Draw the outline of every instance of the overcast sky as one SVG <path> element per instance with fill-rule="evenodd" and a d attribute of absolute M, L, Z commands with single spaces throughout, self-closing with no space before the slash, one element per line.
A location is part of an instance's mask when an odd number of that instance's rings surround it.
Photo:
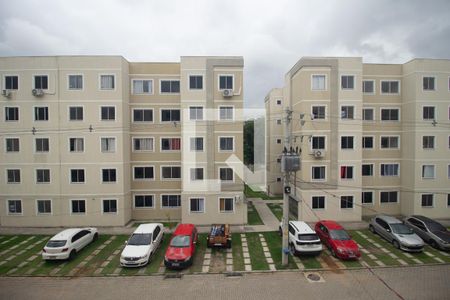
<path fill-rule="evenodd" d="M 179 61 L 179 56 L 198 55 L 234 55 L 245 56 L 245 101 L 248 108 L 263 108 L 263 98 L 271 88 L 282 86 L 284 75 L 301 56 L 363 56 L 364 62 L 403 63 L 414 57 L 450 58 L 450 1 L 415 1 L 411 0 L 399 1 L 352 1 L 338 0 L 332 1 L 246 0 L 195 1 L 94 0 L 59 1 L 41 0 L 0 0 L 0 56 L 31 55 L 49 55 L 106 54 L 121 55 L 130 61 Z"/>

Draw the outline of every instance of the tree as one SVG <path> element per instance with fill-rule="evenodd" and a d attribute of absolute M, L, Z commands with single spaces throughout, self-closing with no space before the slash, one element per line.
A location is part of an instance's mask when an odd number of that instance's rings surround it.
<path fill-rule="evenodd" d="M 244 122 L 244 135 L 243 139 L 244 145 L 244 164 L 247 166 L 253 166 L 254 162 L 254 120 L 248 120 Z"/>

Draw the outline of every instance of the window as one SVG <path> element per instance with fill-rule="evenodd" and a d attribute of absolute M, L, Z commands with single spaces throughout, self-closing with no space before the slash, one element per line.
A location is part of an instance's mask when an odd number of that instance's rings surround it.
<path fill-rule="evenodd" d="M 450 206 L 450 194 L 447 194 L 447 206 Z"/>
<path fill-rule="evenodd" d="M 435 166 L 433 165 L 422 165 L 422 178 L 425 179 L 431 179 L 435 178 Z"/>
<path fill-rule="evenodd" d="M 102 137 L 101 140 L 101 151 L 104 152 L 115 152 L 115 138 L 113 137 Z"/>
<path fill-rule="evenodd" d="M 162 208 L 177 208 L 181 206 L 181 195 L 162 195 L 161 198 L 161 204 Z"/>
<path fill-rule="evenodd" d="M 10 90 L 18 90 L 18 76 L 5 76 L 5 89 Z"/>
<path fill-rule="evenodd" d="M 204 141 L 203 137 L 191 137 L 190 140 L 190 151 L 203 151 L 204 147 Z"/>
<path fill-rule="evenodd" d="M 203 180 L 204 178 L 204 169 L 202 168 L 191 168 L 190 171 L 190 180 L 192 181 L 199 180 Z"/>
<path fill-rule="evenodd" d="M 190 198 L 190 212 L 199 213 L 203 213 L 204 211 L 204 198 Z"/>
<path fill-rule="evenodd" d="M 325 148 L 325 136 L 313 136 L 312 139 L 312 149 L 315 150 L 324 150 Z"/>
<path fill-rule="evenodd" d="M 7 169 L 7 183 L 19 183 L 21 182 L 21 178 L 20 169 Z"/>
<path fill-rule="evenodd" d="M 219 140 L 219 150 L 222 151 L 233 151 L 234 149 L 234 138 L 232 137 L 220 137 Z"/>
<path fill-rule="evenodd" d="M 189 108 L 190 116 L 190 120 L 203 120 L 203 107 L 199 106 L 192 106 Z"/>
<path fill-rule="evenodd" d="M 180 110 L 178 109 L 162 109 L 161 112 L 161 122 L 171 122 L 180 121 Z"/>
<path fill-rule="evenodd" d="M 5 121 L 19 121 L 19 108 L 17 107 L 5 107 Z"/>
<path fill-rule="evenodd" d="M 164 151 L 176 151 L 180 150 L 181 146 L 181 139 L 179 138 L 162 138 L 161 141 L 161 150 Z"/>
<path fill-rule="evenodd" d="M 312 166 L 312 180 L 325 180 L 326 176 L 326 167 L 324 166 Z"/>
<path fill-rule="evenodd" d="M 325 209 L 325 196 L 313 196 L 312 199 L 312 209 Z"/>
<path fill-rule="evenodd" d="M 86 212 L 86 201 L 84 200 L 71 200 L 71 210 L 72 214 L 85 214 Z"/>
<path fill-rule="evenodd" d="M 151 80 L 134 80 L 132 81 L 133 87 L 133 94 L 152 94 L 153 92 L 153 81 Z"/>
<path fill-rule="evenodd" d="M 48 121 L 49 118 L 48 107 L 35 107 L 34 109 L 35 115 L 34 113 L 35 119 L 33 120 L 38 121 Z"/>
<path fill-rule="evenodd" d="M 369 191 L 366 191 L 362 192 L 362 204 L 373 204 L 373 192 Z"/>
<path fill-rule="evenodd" d="M 395 109 L 381 109 L 381 120 L 384 121 L 399 121 L 399 109 L 397 108 Z"/>
<path fill-rule="evenodd" d="M 46 75 L 37 75 L 35 76 L 34 77 L 34 88 L 36 89 L 40 89 L 47 90 L 48 88 L 48 76 Z"/>
<path fill-rule="evenodd" d="M 113 75 L 100 75 L 100 89 L 103 90 L 114 90 L 115 88 L 115 76 Z"/>
<path fill-rule="evenodd" d="M 277 177 L 276 180 L 277 182 L 281 182 L 281 177 Z"/>
<path fill-rule="evenodd" d="M 84 150 L 84 139 L 82 138 L 70 138 L 69 141 L 69 148 L 70 152 L 83 152 Z"/>
<path fill-rule="evenodd" d="M 281 119 L 277 119 L 276 121 L 277 125 L 281 125 L 282 124 L 282 120 Z"/>
<path fill-rule="evenodd" d="M 154 151 L 154 139 L 151 137 L 147 138 L 133 138 L 133 150 L 136 151 Z"/>
<path fill-rule="evenodd" d="M 342 209 L 352 209 L 353 207 L 353 196 L 341 196 L 340 207 Z"/>
<path fill-rule="evenodd" d="M 232 168 L 219 168 L 219 172 L 220 180 L 223 181 L 233 181 L 234 179 L 234 173 Z"/>
<path fill-rule="evenodd" d="M 433 207 L 433 194 L 422 194 L 421 197 L 421 206 L 424 207 Z"/>
<path fill-rule="evenodd" d="M 435 107 L 433 106 L 424 106 L 423 109 L 423 120 L 434 120 L 435 118 Z"/>
<path fill-rule="evenodd" d="M 365 149 L 373 149 L 373 137 L 371 136 L 363 136 L 362 139 L 362 148 Z"/>
<path fill-rule="evenodd" d="M 117 200 L 113 199 L 105 199 L 107 200 L 103 200 L 103 213 L 113 213 L 113 214 L 117 213 Z"/>
<path fill-rule="evenodd" d="M 19 152 L 20 150 L 20 145 L 19 138 L 6 138 L 6 152 Z"/>
<path fill-rule="evenodd" d="M 101 109 L 101 120 L 106 121 L 112 120 L 113 122 L 115 119 L 115 107 L 113 106 L 102 106 Z"/>
<path fill-rule="evenodd" d="M 50 214 L 52 213 L 52 209 L 51 200 L 37 200 L 37 213 L 40 214 Z"/>
<path fill-rule="evenodd" d="M 380 148 L 383 149 L 398 149 L 399 147 L 399 137 L 397 136 L 381 136 L 380 141 Z"/>
<path fill-rule="evenodd" d="M 450 165 L 448 165 L 448 177 L 450 180 Z"/>
<path fill-rule="evenodd" d="M 234 212 L 234 198 L 219 198 L 219 209 L 221 213 L 227 213 Z"/>
<path fill-rule="evenodd" d="M 373 176 L 373 164 L 362 164 L 362 176 Z"/>
<path fill-rule="evenodd" d="M 282 139 L 281 141 L 281 139 L 276 139 L 276 143 L 279 144 L 281 144 Z"/>
<path fill-rule="evenodd" d="M 373 121 L 374 119 L 374 109 L 370 108 L 364 108 L 362 111 L 363 115 L 363 117 L 362 115 L 364 121 Z"/>
<path fill-rule="evenodd" d="M 75 107 L 69 107 L 69 120 L 72 121 L 82 121 L 83 119 L 83 107 L 77 106 Z"/>
<path fill-rule="evenodd" d="M 342 106 L 341 109 L 341 119 L 354 119 L 354 107 L 352 106 Z"/>
<path fill-rule="evenodd" d="M 340 169 L 340 178 L 343 179 L 353 179 L 353 166 L 341 166 Z"/>
<path fill-rule="evenodd" d="M 154 206 L 154 196 L 152 195 L 135 195 L 134 198 L 134 207 L 137 208 L 153 208 Z"/>
<path fill-rule="evenodd" d="M 325 119 L 326 113 L 326 107 L 324 106 L 312 106 L 312 110 L 313 118 L 316 119 Z"/>
<path fill-rule="evenodd" d="M 399 81 L 381 81 L 381 93 L 384 94 L 398 94 L 400 90 L 399 87 Z"/>
<path fill-rule="evenodd" d="M 380 175 L 383 176 L 399 176 L 399 164 L 380 164 Z"/>
<path fill-rule="evenodd" d="M 179 93 L 180 91 L 180 81 L 178 80 L 161 80 L 160 85 L 161 83 L 160 92 L 163 93 Z"/>
<path fill-rule="evenodd" d="M 70 170 L 71 176 L 71 183 L 84 183 L 85 181 L 85 170 L 83 169 L 72 169 Z"/>
<path fill-rule="evenodd" d="M 352 136 L 342 136 L 341 139 L 341 149 L 353 149 L 354 145 L 353 146 L 353 141 L 354 137 Z"/>
<path fill-rule="evenodd" d="M 153 122 L 153 109 L 133 109 L 133 122 Z"/>
<path fill-rule="evenodd" d="M 343 75 L 345 76 L 341 76 L 341 89 L 345 89 L 350 90 L 354 89 L 354 76 L 352 75 Z"/>
<path fill-rule="evenodd" d="M 219 119 L 222 120 L 233 120 L 234 118 L 234 107 L 232 106 L 223 106 L 219 107 Z"/>
<path fill-rule="evenodd" d="M 432 136 L 423 136 L 423 149 L 434 149 L 434 138 L 436 137 Z"/>
<path fill-rule="evenodd" d="M 231 75 L 220 75 L 219 78 L 219 90 L 229 89 L 233 89 L 233 76 Z"/>
<path fill-rule="evenodd" d="M 282 105 L 282 100 L 278 100 L 280 99 L 276 100 L 276 104 L 278 105 Z"/>
<path fill-rule="evenodd" d="M 8 214 L 22 214 L 22 201 L 20 200 L 8 200 Z"/>
<path fill-rule="evenodd" d="M 36 172 L 36 182 L 39 183 L 50 183 L 50 169 L 37 169 Z"/>
<path fill-rule="evenodd" d="M 149 166 L 145 167 L 134 167 L 134 179 L 137 180 L 147 180 L 154 179 L 154 167 L 152 166 Z"/>
<path fill-rule="evenodd" d="M 107 183 L 116 182 L 116 169 L 102 169 L 102 181 L 103 183 Z"/>
<path fill-rule="evenodd" d="M 433 77 L 423 77 L 423 90 L 426 91 L 434 91 L 435 89 L 435 78 Z"/>
<path fill-rule="evenodd" d="M 372 80 L 363 80 L 362 85 L 362 90 L 364 94 L 374 94 L 375 88 L 375 82 Z"/>
<path fill-rule="evenodd" d="M 69 75 L 68 78 L 68 86 L 69 90 L 79 90 L 83 89 L 83 79 L 82 75 Z"/>
<path fill-rule="evenodd" d="M 189 78 L 189 88 L 192 90 L 202 90 L 203 88 L 203 76 L 201 75 L 190 75 Z"/>
<path fill-rule="evenodd" d="M 181 167 L 179 166 L 165 166 L 161 167 L 161 178 L 164 179 L 180 179 L 181 177 Z"/>
<path fill-rule="evenodd" d="M 326 79 L 325 75 L 312 75 L 312 90 L 318 91 L 317 90 L 321 91 L 322 90 L 326 90 Z"/>
<path fill-rule="evenodd" d="M 47 138 L 36 138 L 35 141 L 35 146 L 36 152 L 41 152 L 41 153 L 45 152 L 49 152 L 49 139 Z"/>

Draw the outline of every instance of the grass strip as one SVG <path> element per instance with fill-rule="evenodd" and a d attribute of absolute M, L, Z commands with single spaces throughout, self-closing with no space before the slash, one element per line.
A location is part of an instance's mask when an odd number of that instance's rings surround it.
<path fill-rule="evenodd" d="M 245 267 L 244 262 L 241 237 L 239 233 L 232 233 L 232 243 L 233 263 L 233 270 L 236 271 L 243 271 Z"/>
<path fill-rule="evenodd" d="M 268 270 L 269 268 L 263 250 L 259 237 L 259 233 L 246 233 L 247 240 L 248 244 L 249 254 L 250 254 L 252 270 Z"/>
<path fill-rule="evenodd" d="M 267 205 L 272 212 L 279 221 L 281 222 L 283 215 L 283 209 L 281 204 L 269 203 Z"/>
<path fill-rule="evenodd" d="M 279 200 L 283 198 L 279 196 L 269 196 L 265 193 L 261 191 L 255 191 L 250 187 L 247 185 L 245 185 L 244 188 L 244 192 L 246 197 L 249 198 L 260 198 L 264 200 Z"/>
<path fill-rule="evenodd" d="M 256 209 L 252 203 L 250 201 L 248 204 L 248 211 L 247 209 L 248 215 L 248 225 L 262 225 L 264 224 L 261 219 Z"/>
<path fill-rule="evenodd" d="M 292 255 L 288 255 L 288 265 L 283 267 L 282 262 L 282 241 L 281 237 L 278 232 L 264 232 L 263 234 L 267 243 L 269 250 L 269 251 L 274 262 L 275 266 L 277 270 L 284 269 L 298 269 L 297 265 L 296 264 L 293 259 Z"/>

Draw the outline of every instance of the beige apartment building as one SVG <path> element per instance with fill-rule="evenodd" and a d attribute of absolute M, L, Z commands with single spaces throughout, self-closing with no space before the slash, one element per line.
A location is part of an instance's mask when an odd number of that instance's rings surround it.
<path fill-rule="evenodd" d="M 0 226 L 118 226 L 126 224 L 131 220 L 163 220 L 189 222 L 200 224 L 222 223 L 243 224 L 247 222 L 247 208 L 244 202 L 242 174 L 243 146 L 242 110 L 243 106 L 243 57 L 181 57 L 180 62 L 170 63 L 129 62 L 121 56 L 59 56 L 55 57 L 0 57 L 0 136 L 3 144 L 0 153 Z"/>
<path fill-rule="evenodd" d="M 313 221 L 320 219 L 332 219 L 340 221 L 357 221 L 363 217 L 381 213 L 396 215 L 419 214 L 436 218 L 450 218 L 450 60 L 440 59 L 414 59 L 404 64 L 365 64 L 360 57 L 339 58 L 317 57 L 306 57 L 299 60 L 285 76 L 285 86 L 281 89 L 273 89 L 265 98 L 267 116 L 267 189 L 273 193 L 281 192 L 281 181 L 280 164 L 268 164 L 280 156 L 284 140 L 283 133 L 285 115 L 282 110 L 288 108 L 292 113 L 289 125 L 292 135 L 290 140 L 292 147 L 301 149 L 301 170 L 291 176 L 290 212 L 300 220 Z"/>

